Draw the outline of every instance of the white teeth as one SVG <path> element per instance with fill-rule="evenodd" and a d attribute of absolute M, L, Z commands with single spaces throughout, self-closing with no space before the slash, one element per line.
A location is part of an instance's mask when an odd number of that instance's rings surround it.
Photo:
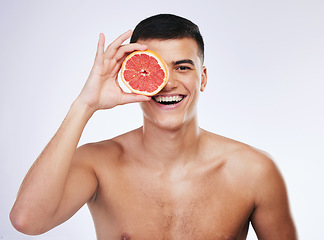
<path fill-rule="evenodd" d="M 158 102 L 174 102 L 174 101 L 178 102 L 182 100 L 183 98 L 183 96 L 179 96 L 180 95 L 176 96 L 157 96 L 153 98 Z"/>

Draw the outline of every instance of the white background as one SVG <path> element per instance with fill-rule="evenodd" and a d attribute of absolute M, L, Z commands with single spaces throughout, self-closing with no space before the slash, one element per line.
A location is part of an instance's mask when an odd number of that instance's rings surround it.
<path fill-rule="evenodd" d="M 162 1 L 139 0 L 109 1 L 59 0 L 44 1 L 2 0 L 0 4 L 0 133 L 0 187 L 1 191 L 0 206 L 0 239 L 27 239 L 58 240 L 75 239 L 82 240 L 95 239 L 95 233 L 90 214 L 86 206 L 67 222 L 42 236 L 34 237 L 26 236 L 15 231 L 9 221 L 8 215 L 23 177 L 33 162 L 59 126 L 70 106 L 85 82 L 93 62 L 99 33 L 105 33 L 108 43 L 127 30 L 133 28 L 142 19 L 157 13 L 173 13 L 189 18 L 200 26 L 206 45 L 206 64 L 208 71 L 208 83 L 206 91 L 201 95 L 199 107 L 199 119 L 201 127 L 211 131 L 249 144 L 268 152 L 273 156 L 285 179 L 288 189 L 293 216 L 301 239 L 323 239 L 324 193 L 324 112 L 323 108 L 324 72 L 324 2 L 320 0 L 282 0 L 262 1 L 258 0 L 234 1 L 207 0 L 187 1 L 166 0 Z M 112 110 L 97 112 L 87 125 L 80 143 L 110 138 L 141 125 L 142 119 L 139 104 L 129 104 Z M 256 239 L 251 232 L 248 239 Z"/>

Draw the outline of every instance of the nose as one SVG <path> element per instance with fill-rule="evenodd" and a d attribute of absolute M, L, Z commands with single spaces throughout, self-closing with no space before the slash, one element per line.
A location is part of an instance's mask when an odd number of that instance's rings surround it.
<path fill-rule="evenodd" d="M 165 91 L 169 91 L 177 87 L 178 85 L 178 80 L 176 78 L 175 74 L 171 71 L 169 69 L 169 78 L 166 84 L 163 89 Z"/>

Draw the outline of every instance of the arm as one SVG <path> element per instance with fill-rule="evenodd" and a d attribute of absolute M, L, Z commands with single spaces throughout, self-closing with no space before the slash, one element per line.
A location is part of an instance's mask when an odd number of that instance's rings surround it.
<path fill-rule="evenodd" d="M 296 230 L 290 213 L 288 199 L 284 181 L 279 171 L 271 159 L 265 158 L 258 170 L 256 182 L 256 194 L 255 209 L 251 217 L 253 227 L 257 235 L 259 240 L 270 240 L 274 239 L 287 240 L 297 240 L 297 235 Z"/>
<path fill-rule="evenodd" d="M 99 109 L 109 109 L 121 104 L 149 100 L 150 98 L 143 96 L 123 92 L 119 86 L 117 80 L 119 70 L 124 59 L 128 52 L 136 50 L 145 50 L 146 46 L 136 44 L 120 45 L 131 36 L 130 30 L 119 37 L 104 50 L 105 40 L 103 34 L 100 34 L 96 56 L 93 67 L 86 83 L 79 96 L 73 103 L 68 113 L 57 132 L 37 159 L 27 174 L 21 186 L 15 203 L 10 214 L 10 218 L 13 225 L 17 230 L 27 234 L 40 234 L 47 231 L 68 219 L 84 204 L 92 197 L 96 190 L 98 183 L 93 169 L 86 160 L 90 158 L 89 154 L 86 149 L 82 147 L 76 150 L 81 135 L 86 124 L 95 111 Z"/>

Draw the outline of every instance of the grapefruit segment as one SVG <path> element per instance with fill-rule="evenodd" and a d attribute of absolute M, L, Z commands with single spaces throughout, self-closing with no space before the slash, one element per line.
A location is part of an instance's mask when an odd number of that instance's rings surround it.
<path fill-rule="evenodd" d="M 156 53 L 150 50 L 144 51 L 136 51 L 127 56 L 122 65 L 121 72 L 121 78 L 123 82 L 132 92 L 148 96 L 152 96 L 156 94 L 161 91 L 166 84 L 168 80 L 169 75 L 167 66 L 164 60 Z"/>

